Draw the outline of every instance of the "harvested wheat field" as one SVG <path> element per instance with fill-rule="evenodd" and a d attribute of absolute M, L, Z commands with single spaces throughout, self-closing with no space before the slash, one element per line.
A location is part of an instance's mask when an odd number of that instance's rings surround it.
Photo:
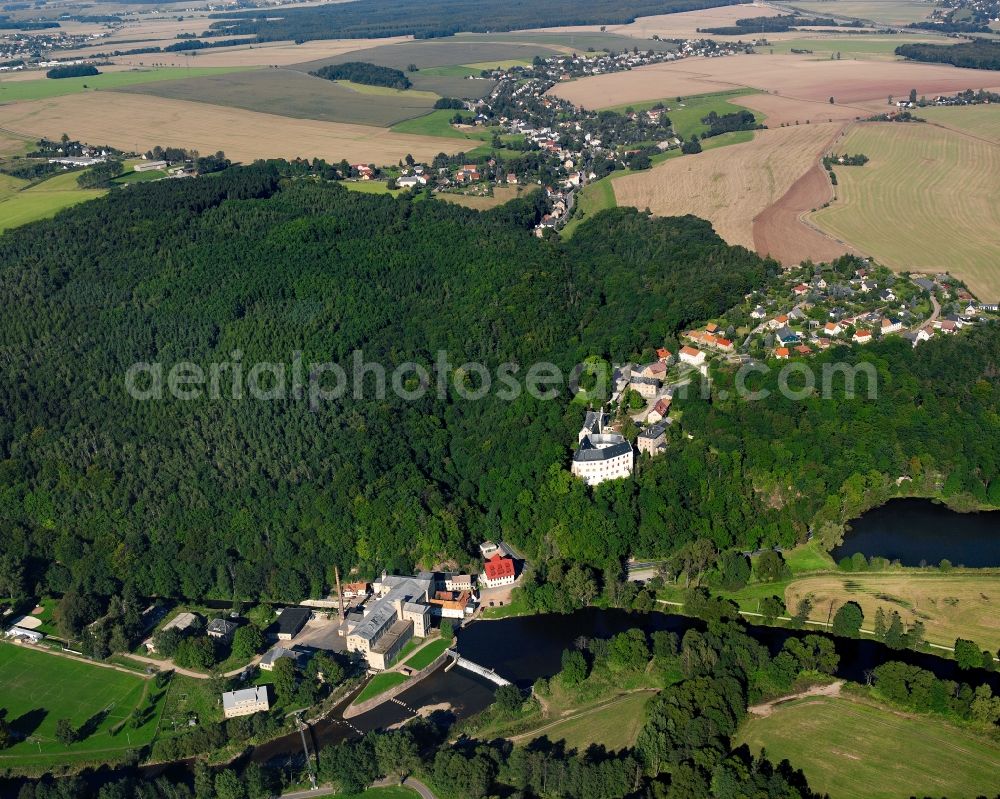
<path fill-rule="evenodd" d="M 717 232 L 728 242 L 754 248 L 754 218 L 785 195 L 797 180 L 811 168 L 841 127 L 838 122 L 758 131 L 751 142 L 732 145 L 666 161 L 650 170 L 618 178 L 612 183 L 618 204 L 646 208 L 661 216 L 692 214 L 711 220 Z"/>
<path fill-rule="evenodd" d="M 1000 145 L 928 124 L 866 123 L 855 126 L 839 146 L 840 150 L 868 155 L 870 160 L 864 167 L 838 169 L 838 200 L 809 217 L 826 232 L 857 246 L 883 263 L 897 270 L 948 271 L 962 279 L 984 301 L 1000 301 L 1000 153 Z"/>
<path fill-rule="evenodd" d="M 203 152 L 225 151 L 230 158 L 243 161 L 269 157 L 317 157 L 333 160 L 345 159 L 368 163 L 393 163 L 410 153 L 418 160 L 429 161 L 440 152 L 458 152 L 466 144 L 465 140 L 394 133 L 386 129 L 363 125 L 297 119 L 200 103 L 112 92 L 61 96 L 56 98 L 0 106 L 0 127 L 29 137 L 47 136 L 58 138 L 68 125 L 73 136 L 85 141 L 107 143 L 128 151 L 143 151 L 155 145 L 195 148 Z"/>
<path fill-rule="evenodd" d="M 1000 144 L 1000 105 L 992 104 L 976 105 L 978 106 L 923 108 L 917 113 L 929 122 L 992 142 Z"/>
<path fill-rule="evenodd" d="M 649 40 L 654 34 L 664 38 L 699 38 L 703 36 L 697 29 L 735 25 L 736 20 L 764 16 L 773 16 L 778 13 L 772 8 L 743 4 L 676 13 L 641 17 L 631 23 L 604 26 L 605 32 Z M 546 32 L 563 32 L 567 33 L 600 31 L 602 26 L 598 25 L 581 26 L 560 26 L 537 29 Z M 794 32 L 768 33 L 767 39 L 777 41 L 787 36 L 794 37 L 802 35 Z M 742 37 L 712 35 L 712 39 L 727 40 L 736 40 Z"/>
<path fill-rule="evenodd" d="M 318 40 L 297 44 L 290 41 L 269 42 L 239 47 L 229 47 L 198 51 L 196 57 L 178 52 L 168 53 L 151 53 L 128 56 L 118 56 L 113 59 L 115 63 L 138 65 L 154 63 L 169 66 L 248 66 L 271 65 L 281 66 L 328 58 L 372 47 L 408 41 L 410 36 L 379 39 Z"/>
<path fill-rule="evenodd" d="M 983 571 L 968 573 L 959 572 L 947 574 L 921 573 L 892 574 L 880 573 L 853 573 L 841 575 L 822 575 L 794 580 L 785 591 L 787 607 L 795 607 L 800 599 L 808 595 L 813 598 L 812 620 L 827 621 L 831 604 L 835 608 L 849 601 L 856 601 L 863 610 L 865 618 L 864 628 L 870 630 L 879 606 L 888 615 L 897 610 L 907 627 L 919 619 L 924 623 L 926 638 L 929 642 L 950 646 L 959 637 L 975 640 L 982 648 L 995 651 L 1000 643 L 1000 573 Z"/>
<path fill-rule="evenodd" d="M 952 66 L 911 62 L 879 62 L 844 60 L 812 60 L 809 56 L 756 54 L 707 59 L 684 59 L 677 62 L 640 67 L 634 70 L 590 77 L 559 84 L 550 92 L 590 109 L 698 93 L 704 93 L 747 86 L 766 92 L 802 100 L 827 102 L 832 95 L 836 102 L 849 105 L 863 101 L 885 100 L 889 95 L 904 96 L 913 88 L 926 95 L 1000 86 L 1000 75 L 987 70 L 961 69 Z"/>
<path fill-rule="evenodd" d="M 832 105 L 827 101 L 802 100 L 778 95 L 759 93 L 740 96 L 739 104 L 764 116 L 766 124 L 771 128 L 787 125 L 828 122 L 846 122 L 870 116 L 872 112 L 862 107 L 837 103 Z"/>

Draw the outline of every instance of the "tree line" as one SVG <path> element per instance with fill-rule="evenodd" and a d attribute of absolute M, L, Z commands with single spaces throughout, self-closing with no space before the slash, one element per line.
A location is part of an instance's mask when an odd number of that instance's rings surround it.
<path fill-rule="evenodd" d="M 947 45 L 924 43 L 903 44 L 895 49 L 895 54 L 912 60 L 937 63 L 946 63 L 961 67 L 989 70 L 1000 70 L 1000 43 L 984 39 L 975 39 L 969 42 Z"/>
<path fill-rule="evenodd" d="M 404 35 L 411 35 L 419 39 L 454 35 L 460 31 L 479 32 L 502 31 L 560 25 L 624 24 L 634 21 L 636 17 L 701 9 L 733 4 L 738 0 L 628 0 L 610 7 L 600 0 L 555 0 L 549 3 L 499 3 L 494 0 L 447 0 L 391 2 L 384 0 L 362 0 L 356 3 L 285 10 L 279 18 L 253 11 L 218 12 L 209 15 L 218 20 L 210 26 L 217 33 L 253 35 L 260 41 L 291 39 L 302 41 L 333 38 L 377 38 Z"/>

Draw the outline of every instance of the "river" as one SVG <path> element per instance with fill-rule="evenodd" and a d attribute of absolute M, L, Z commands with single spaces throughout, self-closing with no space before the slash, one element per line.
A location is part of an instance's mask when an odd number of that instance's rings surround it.
<path fill-rule="evenodd" d="M 906 498 L 892 500 L 867 512 L 852 523 L 843 543 L 831 553 L 836 561 L 859 552 L 868 557 L 880 556 L 907 566 L 935 565 L 945 558 L 953 564 L 973 568 L 1000 567 L 1000 511 L 960 513 L 927 499 Z"/>
<path fill-rule="evenodd" d="M 549 614 L 474 622 L 458 632 L 457 647 L 462 656 L 491 669 L 526 690 L 540 677 L 550 678 L 560 670 L 562 652 L 583 637 L 607 638 L 635 626 L 649 633 L 662 630 L 682 634 L 690 628 L 704 629 L 704 623 L 698 619 L 657 612 L 643 614 L 614 609 L 586 608 L 567 615 Z M 441 721 L 450 722 L 468 718 L 491 704 L 496 685 L 456 667 L 447 672 L 442 667 L 396 698 L 411 708 L 439 708 L 433 711 Z M 943 678 L 991 685 L 995 693 L 1000 693 L 1000 674 L 978 670 L 959 672 L 954 661 L 907 650 L 895 651 L 876 641 L 833 638 L 840 658 L 839 677 L 864 683 L 866 672 L 887 661 L 896 660 L 919 666 Z M 382 729 L 405 721 L 412 714 L 395 702 L 388 702 L 345 723 L 337 710 L 312 727 L 309 743 L 311 752 L 368 730 Z M 278 767 L 302 763 L 302 739 L 297 731 L 255 748 L 237 762 L 236 767 L 251 761 Z M 748 625 L 747 632 L 775 654 L 789 637 L 823 633 Z M 184 761 L 138 769 L 146 778 L 164 774 L 173 780 L 190 780 L 190 762 Z M 97 783 L 124 775 L 128 771 L 103 769 L 91 776 Z M 19 781 L 0 781 L 0 793 L 17 785 Z"/>

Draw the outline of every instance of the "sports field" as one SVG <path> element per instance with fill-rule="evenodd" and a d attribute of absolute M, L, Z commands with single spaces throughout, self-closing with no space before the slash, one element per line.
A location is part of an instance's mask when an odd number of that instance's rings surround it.
<path fill-rule="evenodd" d="M 982 301 L 1000 300 L 1000 211 L 1000 146 L 927 124 L 869 123 L 854 127 L 838 147 L 846 152 L 867 154 L 871 160 L 864 167 L 838 170 L 838 199 L 829 207 L 811 215 L 811 219 L 828 233 L 852 243 L 887 266 L 900 270 L 947 271 L 962 279 Z"/>
<path fill-rule="evenodd" d="M 812 620 L 827 621 L 831 606 L 835 608 L 849 601 L 858 602 L 865 615 L 864 629 L 872 629 L 877 608 L 881 607 L 887 616 L 896 610 L 908 626 L 918 619 L 925 625 L 926 640 L 950 647 L 958 637 L 974 640 L 983 648 L 995 651 L 1000 645 L 1000 573 L 983 571 L 942 573 L 909 571 L 902 573 L 839 573 L 802 577 L 791 582 L 785 590 L 786 607 L 794 608 L 801 598 L 808 595 L 813 598 Z"/>
<path fill-rule="evenodd" d="M 168 67 L 109 72 L 94 76 L 74 78 L 51 79 L 42 77 L 36 80 L 0 80 L 0 103 L 42 99 L 95 90 L 112 90 L 130 86 L 206 76 L 216 76 L 244 70 L 246 68 Z"/>
<path fill-rule="evenodd" d="M 786 758 L 797 768 L 802 768 L 813 790 L 841 799 L 904 799 L 911 796 L 971 797 L 995 794 L 1000 766 L 1000 743 L 952 725 L 932 715 L 913 716 L 843 697 L 811 697 L 777 705 L 769 717 L 750 717 L 738 732 L 734 744 L 746 743 L 756 755 L 763 747 L 774 763 Z"/>
<path fill-rule="evenodd" d="M 103 760 L 113 760 L 130 748 L 146 744 L 155 736 L 162 703 L 162 695 L 150 704 L 154 683 L 139 676 L 11 644 L 0 642 L 0 701 L 6 719 L 21 740 L 0 752 L 0 769 L 48 765 L 97 757 Z M 85 737 L 68 748 L 54 738 L 59 719 L 67 719 Z M 117 729 L 137 707 L 146 710 L 139 728 Z"/>
<path fill-rule="evenodd" d="M 10 178 L 3 176 L 6 180 L 2 184 L 6 190 L 0 193 L 0 232 L 20 225 L 54 216 L 58 211 L 87 200 L 102 196 L 106 191 L 99 189 L 80 189 L 76 182 L 79 172 L 72 172 L 58 175 L 26 189 L 10 191 Z"/>

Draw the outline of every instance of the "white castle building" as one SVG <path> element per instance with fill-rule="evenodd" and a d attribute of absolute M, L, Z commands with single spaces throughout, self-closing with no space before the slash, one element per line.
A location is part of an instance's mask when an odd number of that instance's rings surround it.
<path fill-rule="evenodd" d="M 608 416 L 602 412 L 588 412 L 578 438 L 580 444 L 574 455 L 571 470 L 574 475 L 582 479 L 589 485 L 597 485 L 607 480 L 619 479 L 630 476 L 633 470 L 634 454 L 631 444 L 620 434 L 613 432 L 604 432 L 604 427 L 608 420 Z"/>

